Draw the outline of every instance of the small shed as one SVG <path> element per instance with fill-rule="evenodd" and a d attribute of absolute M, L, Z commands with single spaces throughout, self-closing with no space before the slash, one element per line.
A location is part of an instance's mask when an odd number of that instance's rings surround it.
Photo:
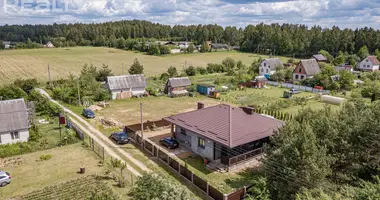
<path fill-rule="evenodd" d="M 198 84 L 197 87 L 197 92 L 201 94 L 202 95 L 204 95 L 209 96 L 211 92 L 214 92 L 215 90 L 215 86 L 204 84 Z"/>
<path fill-rule="evenodd" d="M 255 88 L 262 88 L 268 83 L 268 79 L 264 76 L 256 76 L 254 80 L 250 82 L 252 82 L 252 87 Z"/>
<path fill-rule="evenodd" d="M 143 74 L 137 74 L 133 75 L 112 76 L 108 76 L 107 79 L 106 88 L 108 88 L 112 95 L 112 99 L 123 99 L 130 98 L 134 96 L 138 97 L 146 95 L 145 86 L 146 88 L 146 82 L 145 78 Z"/>
<path fill-rule="evenodd" d="M 164 93 L 171 97 L 184 96 L 188 95 L 188 92 L 186 88 L 189 86 L 191 86 L 191 82 L 189 78 L 187 77 L 181 77 L 177 78 L 169 78 L 168 83 L 167 81 L 165 89 Z"/>

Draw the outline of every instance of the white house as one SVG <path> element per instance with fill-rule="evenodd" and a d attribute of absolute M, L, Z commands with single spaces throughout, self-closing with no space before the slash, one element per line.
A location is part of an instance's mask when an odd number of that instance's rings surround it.
<path fill-rule="evenodd" d="M 283 64 L 279 58 L 270 58 L 262 61 L 259 68 L 259 75 L 262 76 L 266 76 L 266 78 L 269 78 L 269 76 L 275 73 L 277 67 L 282 67 L 283 65 Z"/>
<path fill-rule="evenodd" d="M 0 101 L 0 144 L 10 144 L 20 142 L 27 142 L 29 138 L 29 130 L 30 126 L 29 121 L 29 115 L 28 110 L 24 101 L 24 99 L 17 99 L 13 100 Z"/>
<path fill-rule="evenodd" d="M 121 99 L 130 98 L 134 96 L 142 96 L 146 94 L 145 88 L 146 86 L 146 82 L 145 78 L 143 74 L 138 74 L 134 75 L 111 76 L 107 77 L 107 81 L 106 86 L 110 91 L 112 95 L 112 99 Z"/>
<path fill-rule="evenodd" d="M 376 56 L 368 56 L 368 57 L 361 61 L 357 66 L 359 70 L 364 71 L 375 71 L 379 70 L 379 65 L 380 63 Z"/>

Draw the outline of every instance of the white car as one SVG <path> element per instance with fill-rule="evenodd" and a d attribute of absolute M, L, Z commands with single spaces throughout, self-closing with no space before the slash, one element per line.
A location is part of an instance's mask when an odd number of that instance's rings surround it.
<path fill-rule="evenodd" d="M 0 186 L 2 187 L 6 186 L 6 185 L 11 183 L 11 175 L 7 172 L 0 171 Z"/>

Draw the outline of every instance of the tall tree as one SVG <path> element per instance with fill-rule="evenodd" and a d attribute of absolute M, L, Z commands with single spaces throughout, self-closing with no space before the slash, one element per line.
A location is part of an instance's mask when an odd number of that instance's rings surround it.
<path fill-rule="evenodd" d="M 142 66 L 136 57 L 135 59 L 129 70 L 129 74 L 143 74 L 144 66 L 143 68 L 143 64 Z"/>

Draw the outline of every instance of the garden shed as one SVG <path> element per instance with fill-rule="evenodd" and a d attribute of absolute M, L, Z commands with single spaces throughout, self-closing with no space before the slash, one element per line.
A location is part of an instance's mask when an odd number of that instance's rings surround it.
<path fill-rule="evenodd" d="M 210 96 L 208 95 L 212 94 L 210 93 L 215 91 L 215 86 L 203 84 L 198 84 L 197 87 L 197 92 L 201 94 L 202 95 Z"/>

